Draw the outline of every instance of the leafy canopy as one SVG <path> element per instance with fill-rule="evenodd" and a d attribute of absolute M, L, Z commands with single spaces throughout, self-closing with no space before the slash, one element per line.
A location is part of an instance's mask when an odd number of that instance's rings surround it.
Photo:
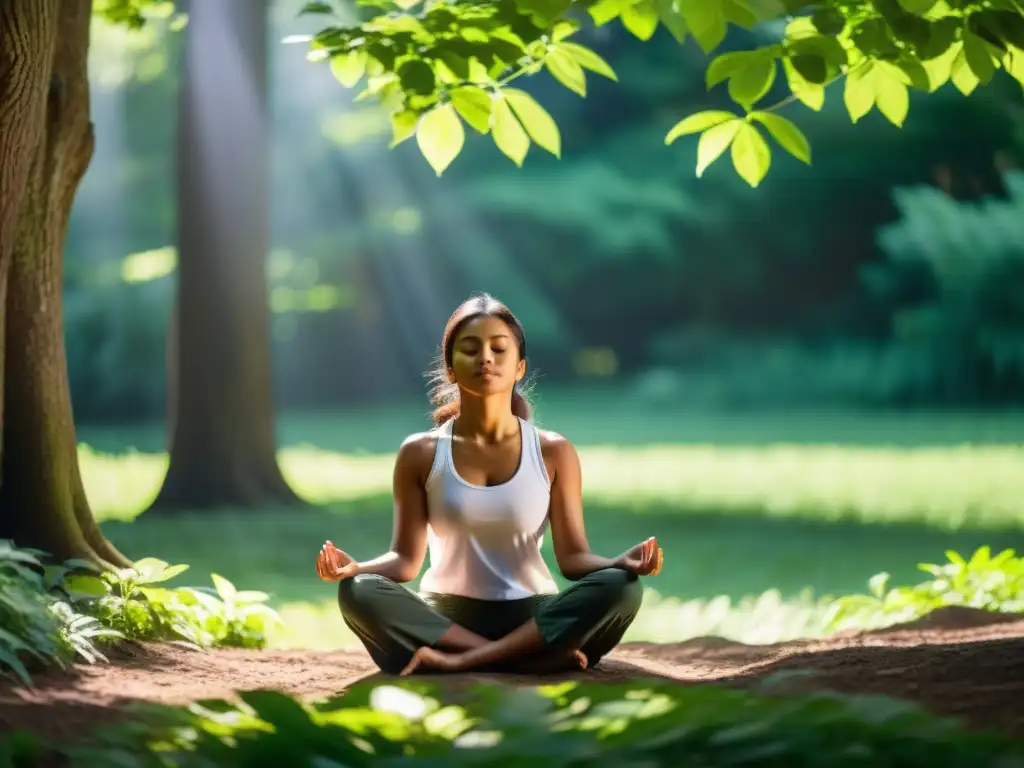
<path fill-rule="evenodd" d="M 466 127 L 491 137 L 500 151 L 520 167 L 533 144 L 559 157 L 562 145 L 557 123 L 531 95 L 513 85 L 518 78 L 543 72 L 582 98 L 587 93 L 588 79 L 595 75 L 617 80 L 614 69 L 596 53 L 571 39 L 587 18 L 599 27 L 617 21 L 640 40 L 649 40 L 662 25 L 681 43 L 692 38 L 708 56 L 706 87 L 725 87 L 736 109 L 703 111 L 683 118 L 666 134 L 666 145 L 685 135 L 699 134 L 695 169 L 698 177 L 728 150 L 738 174 L 755 188 L 765 177 L 773 160 L 769 139 L 805 163 L 811 163 L 811 148 L 804 134 L 780 109 L 797 102 L 815 111 L 822 110 L 828 87 L 835 82 L 854 124 L 874 110 L 900 128 L 908 116 L 911 89 L 930 93 L 950 82 L 965 96 L 991 82 L 1001 68 L 1024 85 L 1024 9 L 1013 0 L 703 0 L 356 0 L 377 14 L 362 23 L 345 25 L 332 3 L 306 2 L 301 13 L 322 16 L 327 26 L 309 40 L 311 60 L 328 62 L 336 78 L 348 88 L 363 84 L 357 99 L 377 98 L 389 109 L 393 130 L 392 147 L 414 136 L 421 152 L 439 176 L 458 157 L 466 142 Z M 780 41 L 749 50 L 718 52 L 731 26 L 747 29 L 777 19 L 784 28 Z M 778 103 L 763 103 L 781 78 L 790 94 Z"/>

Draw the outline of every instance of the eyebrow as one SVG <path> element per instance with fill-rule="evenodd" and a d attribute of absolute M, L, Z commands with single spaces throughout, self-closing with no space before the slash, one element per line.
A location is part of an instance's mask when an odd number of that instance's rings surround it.
<path fill-rule="evenodd" d="M 458 340 L 461 341 L 471 340 L 476 341 L 480 341 L 481 337 L 477 335 L 464 335 Z M 505 333 L 497 334 L 488 337 L 492 340 L 499 339 L 508 339 L 509 335 Z"/>

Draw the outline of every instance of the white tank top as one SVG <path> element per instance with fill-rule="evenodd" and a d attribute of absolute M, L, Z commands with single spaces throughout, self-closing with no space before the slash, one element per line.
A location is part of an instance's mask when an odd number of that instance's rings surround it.
<path fill-rule="evenodd" d="M 430 566 L 420 582 L 421 592 L 456 595 L 485 600 L 513 600 L 540 594 L 553 594 L 559 591 L 540 552 L 548 522 L 550 482 L 543 460 L 539 437 L 535 426 L 520 418 L 521 449 L 519 466 L 511 479 L 497 486 L 481 486 L 468 483 L 457 474 L 452 457 L 452 419 L 440 427 L 432 467 L 426 483 Z"/>

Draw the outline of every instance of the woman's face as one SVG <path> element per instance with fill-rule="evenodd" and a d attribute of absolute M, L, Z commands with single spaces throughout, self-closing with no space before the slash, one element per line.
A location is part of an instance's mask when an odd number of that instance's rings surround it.
<path fill-rule="evenodd" d="M 520 359 L 518 342 L 511 328 L 500 317 L 484 316 L 469 321 L 460 330 L 453 344 L 451 365 L 449 373 L 460 388 L 478 395 L 488 395 L 512 390 L 516 382 L 522 379 L 526 371 L 526 362 Z"/>

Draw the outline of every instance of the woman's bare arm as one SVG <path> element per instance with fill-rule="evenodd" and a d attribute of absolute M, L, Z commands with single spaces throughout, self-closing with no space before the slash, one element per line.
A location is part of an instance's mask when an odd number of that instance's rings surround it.
<path fill-rule="evenodd" d="M 592 552 L 587 539 L 583 516 L 582 493 L 582 472 L 578 454 L 573 444 L 560 435 L 552 433 L 542 433 L 542 449 L 551 479 L 551 495 L 549 515 L 554 551 L 559 568 L 564 577 L 570 580 L 578 580 L 595 571 L 620 566 L 622 557 L 610 558 L 602 557 Z"/>
<path fill-rule="evenodd" d="M 425 482 L 432 463 L 437 438 L 428 432 L 409 436 L 402 444 L 397 455 L 393 476 L 394 521 L 391 546 L 388 552 L 376 558 L 358 564 L 358 573 L 378 574 L 400 583 L 412 581 L 419 575 L 426 555 L 427 512 Z"/>

